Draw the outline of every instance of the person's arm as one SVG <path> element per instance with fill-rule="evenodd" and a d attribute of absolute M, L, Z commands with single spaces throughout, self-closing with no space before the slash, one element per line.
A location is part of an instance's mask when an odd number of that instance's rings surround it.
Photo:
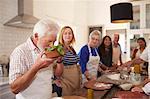
<path fill-rule="evenodd" d="M 83 46 L 85 47 L 82 47 L 78 55 L 79 55 L 80 60 L 79 63 L 81 67 L 82 73 L 83 75 L 86 70 L 86 65 L 89 59 L 89 52 L 87 46 Z"/>
<path fill-rule="evenodd" d="M 132 61 L 136 56 L 136 54 L 138 50 L 138 49 L 135 48 L 132 53 L 131 56 Z"/>
<path fill-rule="evenodd" d="M 143 87 L 144 86 L 148 83 L 150 82 L 150 79 L 146 79 L 142 82 L 141 83 L 139 86 Z"/>
<path fill-rule="evenodd" d="M 145 62 L 143 59 L 139 58 L 135 58 L 131 61 L 131 65 L 140 64 Z"/>
<path fill-rule="evenodd" d="M 132 61 L 128 61 L 120 66 L 123 67 L 128 67 L 132 66 L 136 64 L 140 64 L 146 61 L 142 60 L 144 59 L 138 58 L 133 59 Z"/>
<path fill-rule="evenodd" d="M 144 81 L 145 82 L 141 84 L 137 86 L 135 86 L 134 89 L 133 87 L 131 91 L 134 92 L 143 92 L 147 94 L 148 95 L 150 95 L 150 79 L 148 79 Z"/>
<path fill-rule="evenodd" d="M 123 52 L 121 52 L 119 57 L 120 65 L 124 64 L 122 62 L 122 54 L 121 53 Z"/>
<path fill-rule="evenodd" d="M 48 59 L 40 57 L 42 56 L 42 52 L 38 57 L 35 62 L 28 71 L 27 70 L 24 74 L 20 75 L 10 84 L 12 92 L 16 94 L 25 89 L 32 83 L 32 81 L 34 78 L 37 72 L 42 68 L 48 67 L 51 63 L 53 63 L 54 60 L 52 59 Z"/>
<path fill-rule="evenodd" d="M 110 68 L 105 65 L 100 61 L 99 66 L 100 66 L 102 70 L 108 70 Z"/>
<path fill-rule="evenodd" d="M 63 68 L 64 66 L 62 62 L 62 57 L 59 57 L 57 60 L 57 64 L 56 68 L 54 72 L 56 74 L 53 74 L 57 77 L 61 77 L 61 76 L 63 72 Z"/>
<path fill-rule="evenodd" d="M 120 65 L 124 64 L 122 62 L 122 52 L 120 44 L 119 45 L 120 51 L 119 62 L 120 60 Z M 118 65 L 118 64 L 117 63 L 117 65 Z"/>

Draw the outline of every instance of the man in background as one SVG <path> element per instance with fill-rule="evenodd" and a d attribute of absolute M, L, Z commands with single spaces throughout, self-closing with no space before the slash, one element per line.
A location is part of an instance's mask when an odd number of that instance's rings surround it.
<path fill-rule="evenodd" d="M 119 34 L 114 34 L 113 45 L 113 59 L 112 57 L 113 61 L 112 59 L 113 63 L 113 64 L 120 65 L 122 65 L 122 58 L 121 57 L 122 53 L 120 45 L 118 42 L 119 40 Z"/>

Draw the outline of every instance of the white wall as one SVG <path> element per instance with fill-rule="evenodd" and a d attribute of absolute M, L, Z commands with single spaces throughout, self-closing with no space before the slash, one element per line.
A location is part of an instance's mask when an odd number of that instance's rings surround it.
<path fill-rule="evenodd" d="M 87 17 L 88 15 L 87 21 L 88 19 L 88 25 L 102 25 L 104 26 L 104 30 L 103 32 L 105 36 L 106 32 L 105 34 L 106 30 L 107 28 L 107 30 L 110 29 L 123 29 L 127 28 L 127 23 L 121 24 L 112 24 L 110 18 L 110 6 L 113 4 L 121 2 L 127 2 L 127 0 L 90 0 L 87 6 L 88 6 L 88 13 Z"/>
<path fill-rule="evenodd" d="M 68 25 L 73 27 L 75 33 L 76 41 L 75 49 L 78 51 L 81 47 L 82 46 L 87 42 L 87 10 L 87 2 L 83 0 L 79 1 L 80 0 L 34 0 L 34 15 L 40 18 L 41 18 L 47 15 L 53 19 L 59 21 L 60 24 L 64 25 Z"/>
<path fill-rule="evenodd" d="M 74 30 L 76 38 L 76 44 L 75 48 L 78 52 L 82 46 L 88 42 L 88 26 L 95 25 L 103 25 L 104 27 L 103 35 L 105 35 L 105 30 L 108 29 L 116 29 L 114 28 L 121 29 L 119 28 L 123 29 L 127 27 L 127 25 L 125 24 L 111 24 L 110 21 L 110 5 L 114 4 L 115 3 L 126 1 L 126 0 L 86 0 L 34 0 L 34 15 L 40 18 L 45 17 L 43 16 L 47 15 L 53 19 L 59 21 L 61 24 L 68 25 L 72 26 L 75 30 Z"/>
<path fill-rule="evenodd" d="M 114 3 L 119 2 L 126 1 L 124 0 L 75 0 L 33 0 L 34 5 L 33 6 L 34 16 L 41 18 L 47 15 L 51 17 L 53 19 L 59 21 L 60 24 L 65 25 L 69 25 L 73 27 L 75 33 L 76 41 L 75 49 L 76 49 L 77 53 L 81 47 L 88 42 L 88 26 L 91 25 L 103 25 L 104 27 L 104 34 L 106 29 L 110 29 L 117 28 L 117 29 L 122 28 L 124 29 L 126 26 L 126 24 L 118 25 L 114 24 L 116 25 L 110 23 L 110 5 Z M 9 55 L 15 47 L 23 42 L 31 35 L 32 31 L 32 30 L 27 29 L 15 28 L 4 26 L 3 25 L 5 22 L 17 15 L 17 0 L 1 0 L 0 5 L 0 53 L 8 54 Z"/>
<path fill-rule="evenodd" d="M 10 19 L 16 16 L 17 14 L 17 0 L 0 0 L 0 55 L 6 54 L 5 55 L 9 56 L 12 51 L 14 50 L 14 48 L 23 42 L 26 41 L 27 38 L 31 35 L 32 31 L 31 29 L 24 29 L 11 27 L 5 26 L 3 24 Z"/>

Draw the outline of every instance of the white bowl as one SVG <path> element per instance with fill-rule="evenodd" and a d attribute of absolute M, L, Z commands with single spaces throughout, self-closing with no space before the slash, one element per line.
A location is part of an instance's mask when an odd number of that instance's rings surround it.
<path fill-rule="evenodd" d="M 133 85 L 134 84 L 128 83 L 124 84 L 121 84 L 120 87 L 124 90 L 130 90 Z"/>

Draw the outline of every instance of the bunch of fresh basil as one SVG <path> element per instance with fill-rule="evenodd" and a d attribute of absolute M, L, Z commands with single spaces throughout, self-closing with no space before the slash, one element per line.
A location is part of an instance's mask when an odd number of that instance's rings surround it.
<path fill-rule="evenodd" d="M 62 57 L 65 53 L 63 47 L 60 43 L 59 45 L 54 46 L 45 48 L 45 51 L 52 51 L 57 50 L 57 51 Z"/>

